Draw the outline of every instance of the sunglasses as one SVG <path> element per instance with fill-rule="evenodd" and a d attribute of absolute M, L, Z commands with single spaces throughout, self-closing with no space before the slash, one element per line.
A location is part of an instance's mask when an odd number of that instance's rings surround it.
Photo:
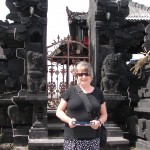
<path fill-rule="evenodd" d="M 89 76 L 89 74 L 87 73 L 77 73 L 77 76 L 81 77 L 84 76 Z"/>

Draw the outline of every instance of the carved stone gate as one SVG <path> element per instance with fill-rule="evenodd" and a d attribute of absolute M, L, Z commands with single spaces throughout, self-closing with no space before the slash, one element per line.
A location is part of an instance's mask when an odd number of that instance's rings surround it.
<path fill-rule="evenodd" d="M 76 84 L 76 79 L 74 75 L 73 74 L 73 70 L 76 64 L 80 61 L 84 60 L 90 62 L 90 52 L 88 48 L 81 43 L 76 41 L 72 41 L 69 36 L 66 39 L 65 37 L 62 41 L 58 36 L 57 40 L 59 41 L 54 41 L 51 45 L 47 47 L 47 80 L 48 86 L 47 84 L 48 98 L 48 109 L 55 110 L 57 107 L 59 103 L 61 94 L 62 94 L 66 88 L 75 84 Z"/>

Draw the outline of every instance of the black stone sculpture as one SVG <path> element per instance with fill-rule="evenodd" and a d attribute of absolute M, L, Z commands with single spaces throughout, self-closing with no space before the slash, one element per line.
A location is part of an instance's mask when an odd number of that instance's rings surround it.
<path fill-rule="evenodd" d="M 45 79 L 43 71 L 44 71 L 43 66 L 43 54 L 36 53 L 31 51 L 28 51 L 27 58 L 28 62 L 27 67 L 28 68 L 27 72 L 28 72 L 27 74 L 28 90 L 27 89 L 28 94 L 38 93 L 45 92 L 46 90 L 46 79 Z"/>
<path fill-rule="evenodd" d="M 0 97 L 1 97 L 0 101 L 5 107 L 5 114 L 8 106 L 8 115 L 11 122 L 12 129 L 14 134 L 13 136 L 14 140 L 14 145 L 28 145 L 30 139 L 43 138 L 47 138 L 48 134 L 47 129 L 47 107 L 46 84 L 46 40 L 47 18 L 47 14 L 48 0 L 27 0 L 29 1 L 22 0 L 6 0 L 6 5 L 11 12 L 5 18 L 11 20 L 11 22 L 5 21 L 6 22 L 0 21 L 0 45 L 4 54 L 4 58 L 0 58 Z M 7 121 L 5 124 L 10 123 L 11 123 Z M 34 134 L 36 131 L 36 135 Z"/>
<path fill-rule="evenodd" d="M 118 53 L 119 54 L 111 54 L 107 55 L 107 56 L 103 62 L 101 74 L 102 78 L 101 84 L 103 92 L 106 93 L 111 94 L 109 93 L 119 94 L 123 94 L 123 92 L 126 92 L 128 87 L 129 83 L 127 79 L 127 67 L 124 60 L 123 59 L 122 54 Z M 125 81 L 127 82 L 124 82 Z"/>

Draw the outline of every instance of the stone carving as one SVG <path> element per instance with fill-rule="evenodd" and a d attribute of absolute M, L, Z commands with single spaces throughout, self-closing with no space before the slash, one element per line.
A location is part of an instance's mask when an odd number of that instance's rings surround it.
<path fill-rule="evenodd" d="M 23 25 L 18 25 L 14 30 L 14 39 L 18 41 L 25 41 L 26 35 L 25 37 L 26 33 L 25 35 L 26 31 L 26 27 Z"/>
<path fill-rule="evenodd" d="M 43 58 L 43 54 L 41 54 L 37 52 L 33 52 L 29 51 L 27 54 L 27 69 L 28 67 L 27 72 L 27 76 L 28 88 L 27 92 L 31 94 L 32 93 L 40 93 L 45 91 L 46 89 L 46 83 L 44 75 Z"/>
<path fill-rule="evenodd" d="M 28 106 L 24 107 L 25 106 L 20 107 L 16 105 L 10 105 L 8 108 L 8 115 L 11 120 L 11 121 L 13 125 L 17 124 L 15 125 L 20 124 L 25 124 L 29 125 L 27 124 L 32 124 L 32 117 L 30 117 L 32 114 L 32 106 Z"/>
<path fill-rule="evenodd" d="M 16 11 L 14 12 L 18 11 L 21 12 L 22 16 L 29 16 L 34 14 L 38 16 L 45 17 L 47 12 L 47 5 L 48 7 L 47 1 L 43 0 L 34 0 L 24 1 L 20 0 L 22 1 L 18 0 L 6 0 L 6 4 L 8 8 L 12 11 Z"/>
<path fill-rule="evenodd" d="M 125 91 L 127 90 L 128 85 L 128 81 L 126 77 L 127 72 L 125 63 L 122 57 L 122 54 L 118 53 L 119 54 L 111 54 L 107 55 L 107 56 L 103 62 L 101 74 L 102 78 L 101 83 L 102 90 L 104 90 L 104 93 L 116 93 L 120 94 Z"/>

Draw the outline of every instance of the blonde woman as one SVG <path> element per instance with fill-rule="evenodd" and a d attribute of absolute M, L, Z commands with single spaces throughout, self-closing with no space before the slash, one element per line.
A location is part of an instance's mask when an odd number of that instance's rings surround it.
<path fill-rule="evenodd" d="M 107 119 L 107 115 L 106 104 L 101 90 L 91 85 L 91 82 L 93 78 L 93 70 L 91 66 L 88 62 L 82 61 L 78 63 L 75 69 L 75 74 L 77 78 L 77 81 L 78 85 L 87 96 L 89 100 L 93 107 L 93 112 L 95 112 L 95 118 L 91 118 L 87 112 L 84 105 L 82 100 L 75 86 L 70 87 L 62 94 L 60 103 L 58 107 L 56 112 L 56 116 L 61 119 L 65 123 L 64 136 L 64 150 L 98 150 L 100 149 L 99 145 L 100 145 L 99 131 L 98 130 L 101 126 Z M 90 124 L 82 125 L 77 125 L 73 123 L 76 121 L 88 122 Z"/>

